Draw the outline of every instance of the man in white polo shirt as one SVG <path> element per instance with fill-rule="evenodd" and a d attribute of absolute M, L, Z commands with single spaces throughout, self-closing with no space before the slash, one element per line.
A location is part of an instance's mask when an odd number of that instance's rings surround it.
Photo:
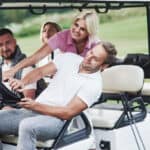
<path fill-rule="evenodd" d="M 19 150 L 32 150 L 36 149 L 35 144 L 37 139 L 40 140 L 45 140 L 55 138 L 58 134 L 62 128 L 64 124 L 64 120 L 67 120 L 78 114 L 90 106 L 97 101 L 101 93 L 102 85 L 100 70 L 101 69 L 111 62 L 116 54 L 116 49 L 111 43 L 107 42 L 101 42 L 89 51 L 84 58 L 73 53 L 69 53 L 61 54 L 55 57 L 54 61 L 42 67 L 36 69 L 31 72 L 21 80 L 12 79 L 10 82 L 11 87 L 14 89 L 22 88 L 26 85 L 35 81 L 46 75 L 53 75 L 53 79 L 51 83 L 39 96 L 34 102 L 32 99 L 26 98 L 22 99 L 19 103 L 20 106 L 24 108 L 24 109 L 4 111 L 0 111 L 0 118 L 2 118 L 0 122 L 0 135 L 7 134 L 18 134 L 19 136 L 17 148 Z"/>

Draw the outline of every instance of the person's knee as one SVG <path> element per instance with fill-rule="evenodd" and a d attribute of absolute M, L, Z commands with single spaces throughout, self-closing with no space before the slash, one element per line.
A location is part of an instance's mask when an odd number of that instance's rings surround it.
<path fill-rule="evenodd" d="M 19 134 L 33 134 L 34 132 L 34 125 L 31 125 L 29 120 L 27 119 L 25 119 L 21 121 L 19 127 Z"/>

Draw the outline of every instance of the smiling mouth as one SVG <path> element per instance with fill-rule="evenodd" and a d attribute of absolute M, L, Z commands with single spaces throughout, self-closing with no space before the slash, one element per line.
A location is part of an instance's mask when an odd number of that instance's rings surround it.
<path fill-rule="evenodd" d="M 2 54 L 6 55 L 10 55 L 11 53 L 12 52 L 8 51 Z"/>
<path fill-rule="evenodd" d="M 72 34 L 78 36 L 79 35 L 78 32 L 74 31 L 72 31 Z"/>
<path fill-rule="evenodd" d="M 78 37 L 79 35 L 75 33 L 73 33 L 73 36 Z"/>

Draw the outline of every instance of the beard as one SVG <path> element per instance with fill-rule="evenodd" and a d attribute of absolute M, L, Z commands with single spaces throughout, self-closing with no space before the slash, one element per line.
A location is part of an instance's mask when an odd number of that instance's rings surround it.
<path fill-rule="evenodd" d="M 13 58 L 15 54 L 15 52 L 14 50 L 13 54 L 11 50 L 7 50 L 3 53 L 2 51 L 1 55 L 3 59 L 9 60 Z"/>
<path fill-rule="evenodd" d="M 92 66 L 91 64 L 87 64 L 82 62 L 81 64 L 81 68 L 85 71 L 91 73 L 97 72 L 98 71 L 100 67 L 98 66 Z"/>

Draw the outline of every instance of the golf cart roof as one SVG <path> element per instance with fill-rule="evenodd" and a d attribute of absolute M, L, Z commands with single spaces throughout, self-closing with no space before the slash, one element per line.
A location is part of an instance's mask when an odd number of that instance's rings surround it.
<path fill-rule="evenodd" d="M 99 8 L 104 8 L 115 9 L 129 7 L 140 7 L 144 6 L 149 5 L 150 0 L 141 1 L 137 0 L 62 0 L 35 0 L 1 0 L 0 3 L 0 8 L 3 9 L 8 9 L 13 8 L 17 9 L 22 8 L 20 9 L 27 8 L 31 8 L 31 7 L 35 9 L 36 8 L 76 8 L 81 10 L 85 8 L 91 9 L 89 8 L 95 8 L 96 10 Z"/>
<path fill-rule="evenodd" d="M 80 11 L 82 11 L 84 9 L 94 9 L 99 13 L 106 13 L 110 10 L 118 10 L 124 8 L 142 7 L 146 9 L 147 21 L 147 28 L 148 46 L 148 51 L 150 56 L 150 0 L 62 0 L 64 1 L 60 0 L 0 0 L 0 9 L 29 9 L 32 13 L 37 14 L 41 14 L 45 13 L 48 9 L 77 9 Z M 36 10 L 40 10 L 41 11 L 36 11 Z"/>

